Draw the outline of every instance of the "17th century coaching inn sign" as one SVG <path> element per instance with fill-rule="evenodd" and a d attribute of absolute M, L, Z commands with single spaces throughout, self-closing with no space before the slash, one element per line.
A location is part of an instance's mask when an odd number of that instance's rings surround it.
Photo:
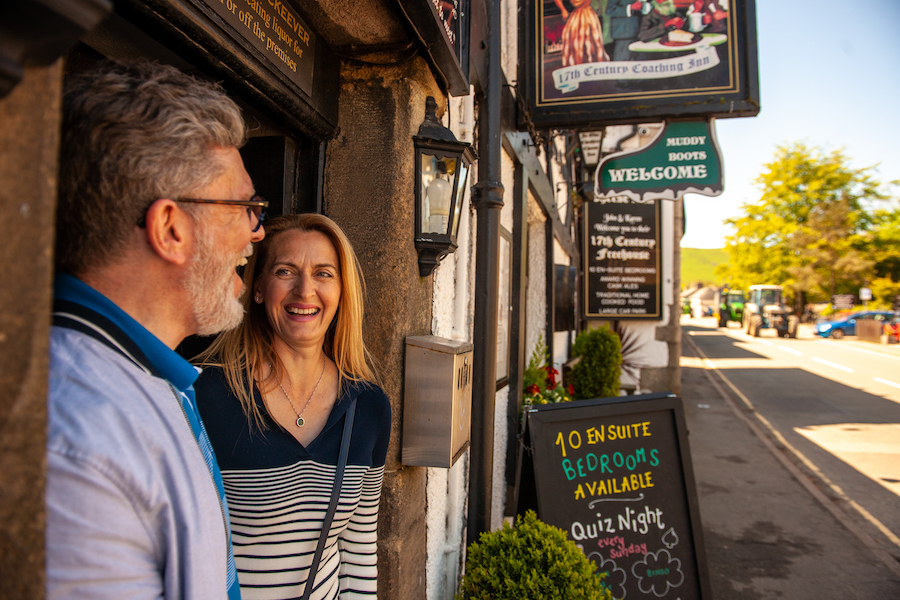
<path fill-rule="evenodd" d="M 580 127 L 653 121 L 669 118 L 754 117 L 759 111 L 759 97 L 754 0 L 599 0 L 526 0 L 528 43 L 521 46 L 519 91 L 526 99 L 527 115 L 535 127 Z"/>

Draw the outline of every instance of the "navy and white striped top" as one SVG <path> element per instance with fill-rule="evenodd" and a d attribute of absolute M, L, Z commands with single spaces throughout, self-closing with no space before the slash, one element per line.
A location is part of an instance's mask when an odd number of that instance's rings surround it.
<path fill-rule="evenodd" d="M 197 402 L 221 469 L 230 512 L 234 553 L 243 600 L 298 599 L 302 594 L 330 498 L 339 453 L 345 413 L 354 395 L 358 398 L 349 454 L 339 501 L 315 581 L 311 600 L 374 598 L 377 590 L 376 545 L 378 509 L 391 424 L 391 410 L 388 398 L 379 387 L 366 383 L 350 383 L 335 405 L 321 434 L 306 448 L 268 416 L 256 387 L 253 394 L 269 427 L 262 431 L 255 425 L 251 425 L 238 400 L 228 386 L 221 368 L 206 368 L 196 383 Z"/>

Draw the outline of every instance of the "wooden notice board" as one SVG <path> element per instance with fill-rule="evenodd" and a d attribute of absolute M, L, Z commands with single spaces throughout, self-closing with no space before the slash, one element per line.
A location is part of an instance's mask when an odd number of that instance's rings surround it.
<path fill-rule="evenodd" d="M 606 576 L 615 598 L 694 599 L 710 599 L 709 581 L 687 435 L 681 399 L 671 394 L 648 394 L 527 407 L 519 510 L 526 508 L 530 492 L 536 496 L 539 519 L 564 530 Z"/>

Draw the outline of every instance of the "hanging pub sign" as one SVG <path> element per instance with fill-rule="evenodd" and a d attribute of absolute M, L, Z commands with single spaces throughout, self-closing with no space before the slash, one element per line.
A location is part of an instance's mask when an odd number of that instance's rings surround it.
<path fill-rule="evenodd" d="M 670 118 L 747 117 L 759 113 L 759 92 L 756 47 L 755 0 L 543 0 L 526 0 L 527 42 L 521 46 L 519 82 L 534 127 L 578 127 L 654 121 Z M 520 115 L 520 125 L 525 127 L 525 115 Z"/>
<path fill-rule="evenodd" d="M 724 164 L 715 134 L 714 121 L 681 121 L 665 123 L 649 144 L 637 150 L 608 155 L 598 164 L 595 175 L 595 198 L 608 200 L 623 197 L 643 201 L 660 198 L 670 200 L 678 199 L 685 193 L 695 193 L 708 196 L 719 196 L 724 188 L 723 180 Z"/>
<path fill-rule="evenodd" d="M 613 199 L 596 199 L 584 204 L 584 304 L 585 318 L 662 320 L 662 258 L 661 219 L 660 200 L 636 201 L 624 196 Z"/>
<path fill-rule="evenodd" d="M 397 0 L 419 35 L 425 43 L 424 48 L 431 56 L 444 79 L 451 95 L 458 96 L 469 94 L 469 46 L 470 0 Z"/>
<path fill-rule="evenodd" d="M 229 24 L 238 35 L 252 45 L 279 71 L 308 95 L 312 95 L 315 58 L 316 37 L 298 13 L 285 0 L 201 0 Z"/>

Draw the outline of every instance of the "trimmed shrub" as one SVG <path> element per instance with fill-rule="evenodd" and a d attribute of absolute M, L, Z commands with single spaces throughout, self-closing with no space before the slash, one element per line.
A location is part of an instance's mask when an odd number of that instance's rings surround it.
<path fill-rule="evenodd" d="M 605 326 L 600 328 L 584 331 L 577 336 L 572 349 L 572 357 L 580 357 L 580 361 L 573 367 L 567 381 L 573 385 L 575 399 L 582 399 L 619 396 L 621 368 L 622 361 L 621 344 L 618 335 Z"/>
<path fill-rule="evenodd" d="M 539 521 L 532 510 L 517 518 L 515 526 L 511 527 L 506 522 L 501 530 L 481 534 L 479 540 L 469 545 L 466 562 L 466 571 L 456 600 L 612 600 L 612 594 L 602 583 L 603 575 L 594 574 L 594 566 L 562 530 Z"/>

